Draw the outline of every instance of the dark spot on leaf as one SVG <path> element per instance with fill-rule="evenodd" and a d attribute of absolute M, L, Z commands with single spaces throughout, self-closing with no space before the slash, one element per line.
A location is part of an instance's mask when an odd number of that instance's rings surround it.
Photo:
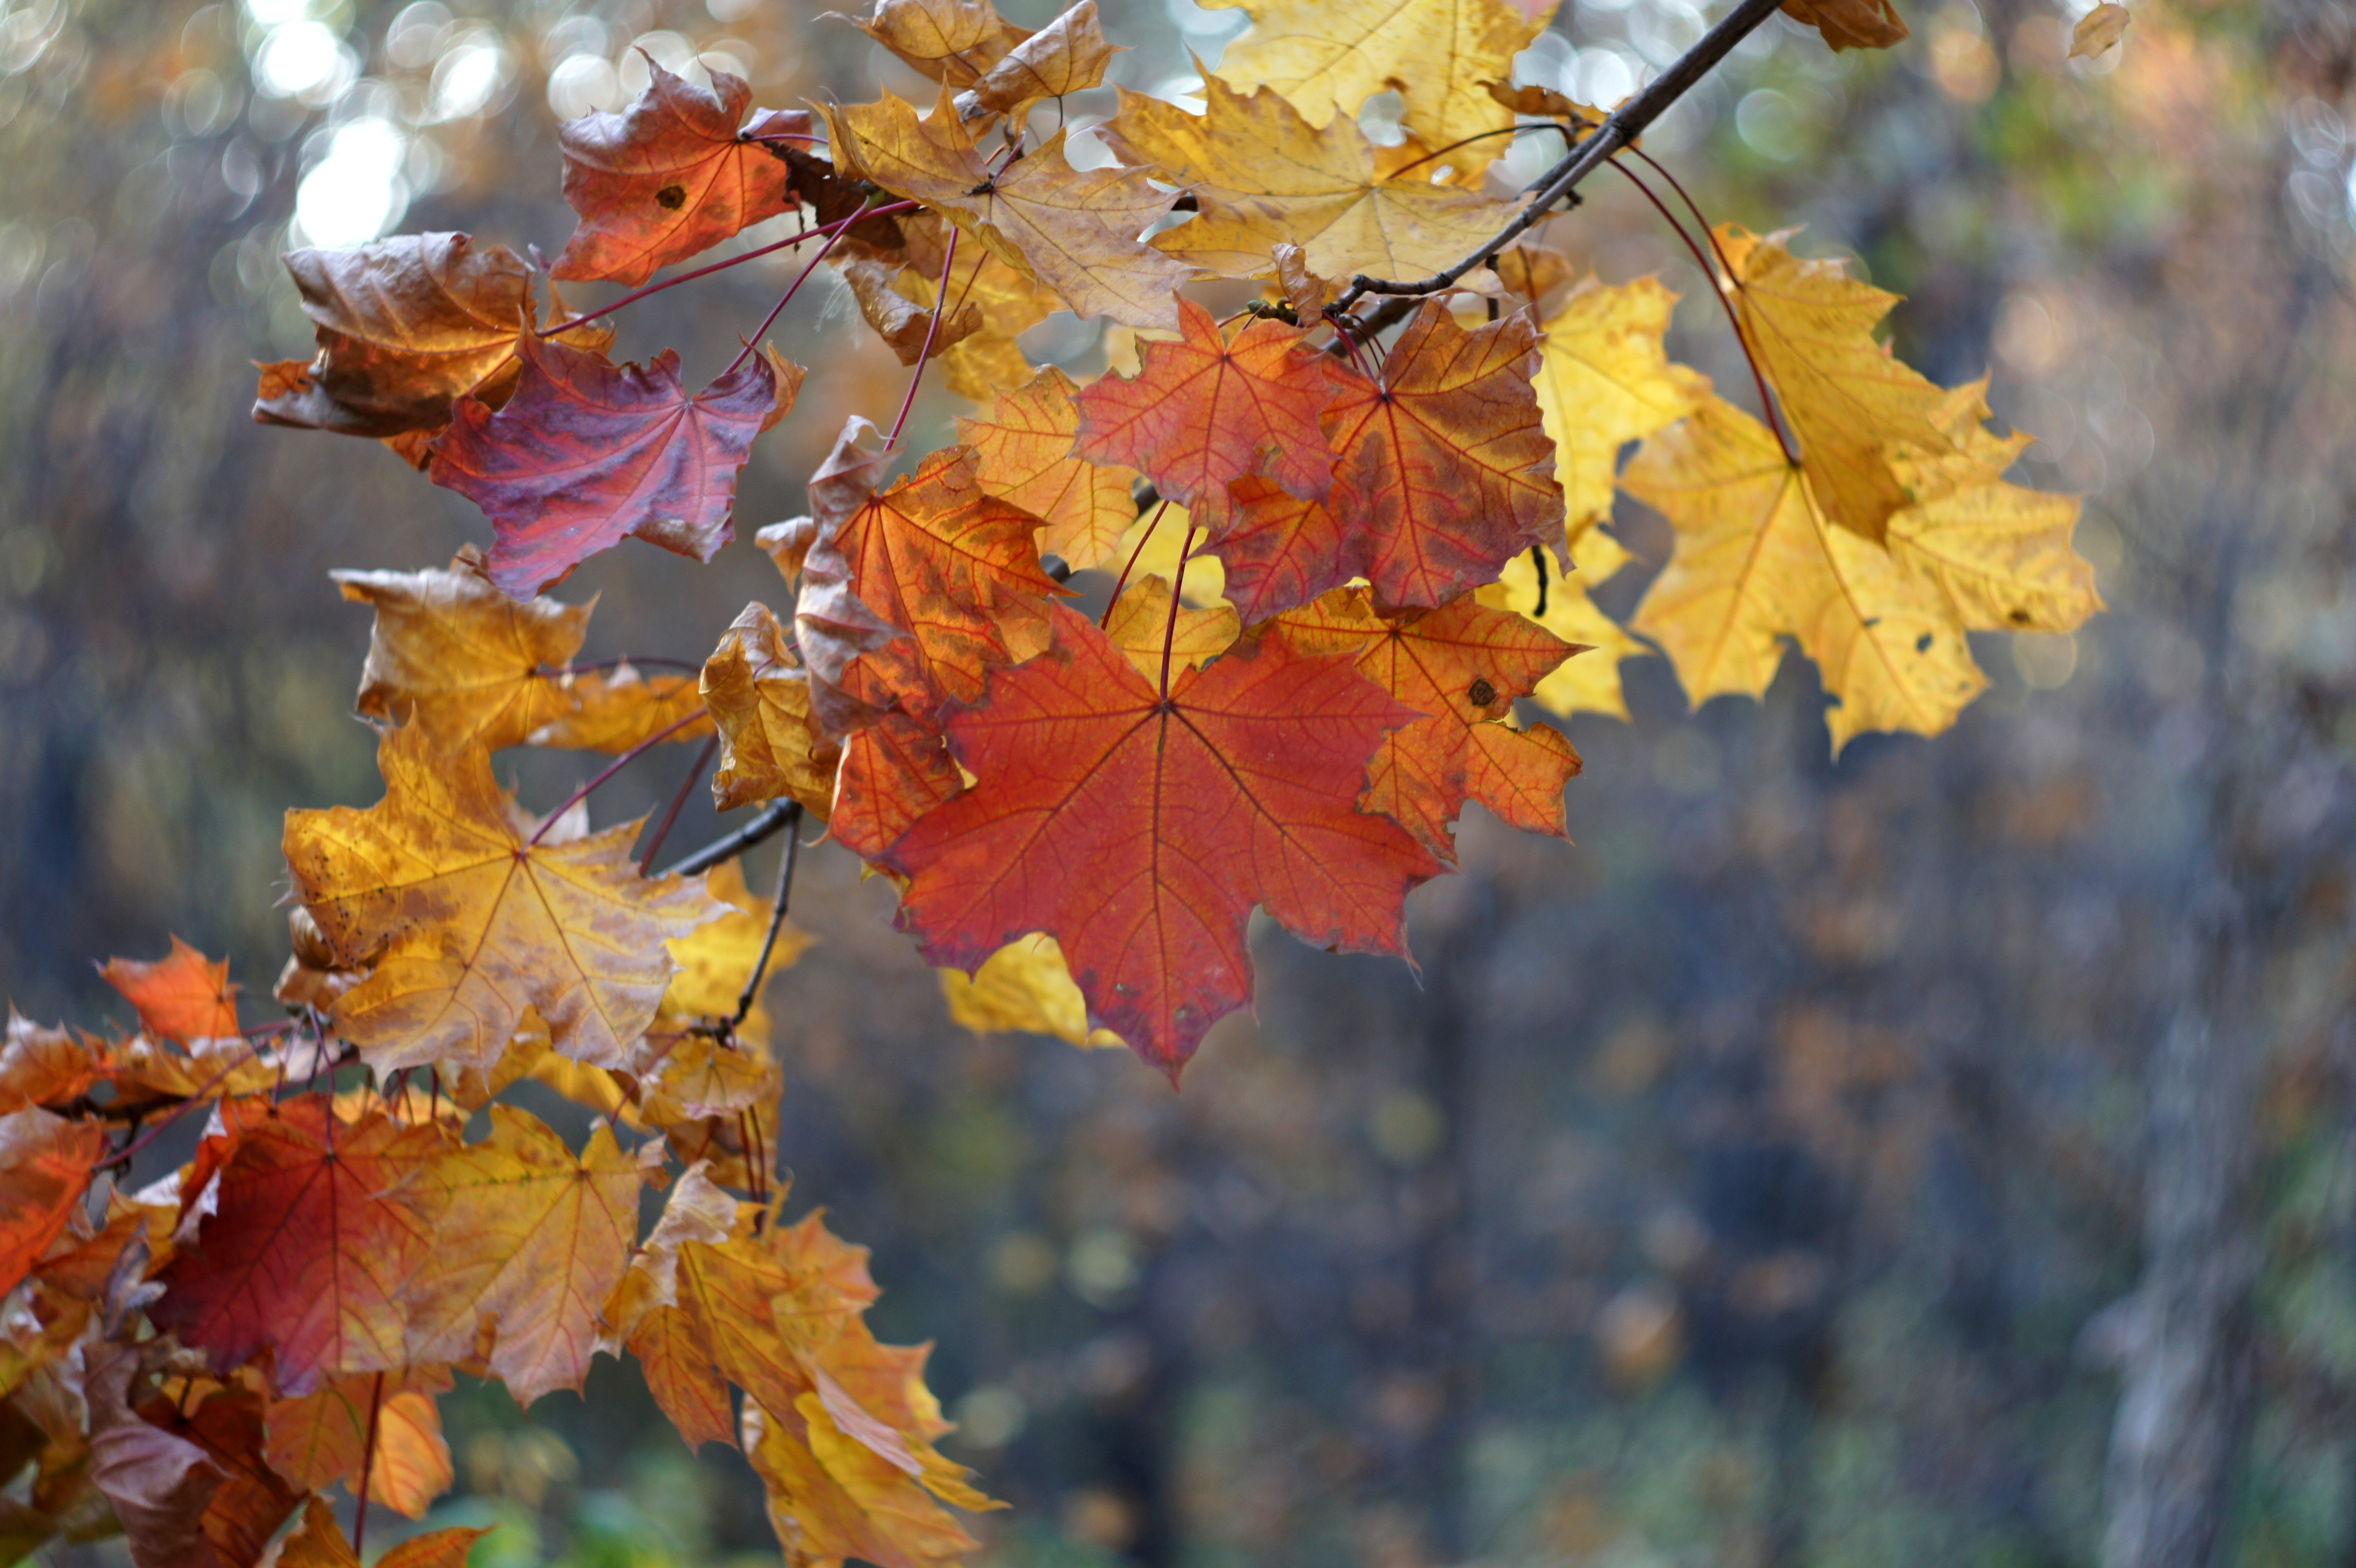
<path fill-rule="evenodd" d="M 2009 612 L 2008 618 L 2011 623 L 2018 626 L 2026 626 L 2031 623 L 2033 618 L 2025 608 L 2016 607 Z"/>
<path fill-rule="evenodd" d="M 684 206 L 686 199 L 686 193 L 682 186 L 674 184 L 663 188 L 658 191 L 656 198 L 657 203 L 667 210 L 677 211 Z"/>
<path fill-rule="evenodd" d="M 1470 699 L 1474 705 L 1485 708 L 1495 702 L 1497 694 L 1494 686 L 1486 678 L 1477 678 L 1472 683 L 1469 693 Z"/>
<path fill-rule="evenodd" d="M 1933 644 L 1933 635 L 1926 632 L 1918 638 L 1916 644 L 1916 650 L 1918 653 L 1927 652 Z"/>

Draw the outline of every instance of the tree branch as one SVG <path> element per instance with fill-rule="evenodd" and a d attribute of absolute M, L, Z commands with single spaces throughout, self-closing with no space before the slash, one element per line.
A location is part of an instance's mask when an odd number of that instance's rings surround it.
<path fill-rule="evenodd" d="M 1365 320 L 1347 323 L 1363 339 L 1407 317 L 1415 299 L 1448 290 L 1542 220 L 1585 178 L 1618 151 L 1629 145 L 1740 42 L 1778 9 L 1782 0 L 1741 0 L 1733 10 L 1650 85 L 1623 103 L 1531 188 L 1537 194 L 1518 216 L 1477 250 L 1436 275 L 1418 281 L 1394 281 L 1358 274 L 1326 313 L 1336 322 L 1357 302 L 1372 294 L 1392 297 Z"/>
<path fill-rule="evenodd" d="M 798 803 L 788 800 L 774 802 L 734 832 L 690 854 L 665 870 L 661 875 L 691 875 L 711 868 L 752 848 L 799 819 Z"/>

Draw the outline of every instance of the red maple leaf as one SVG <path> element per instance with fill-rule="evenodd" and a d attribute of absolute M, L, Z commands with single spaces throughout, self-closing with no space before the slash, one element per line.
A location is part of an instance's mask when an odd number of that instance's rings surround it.
<path fill-rule="evenodd" d="M 1278 633 L 1179 679 L 1164 698 L 1087 619 L 1057 606 L 1051 650 L 1028 663 L 992 674 L 985 702 L 948 717 L 951 747 L 978 783 L 919 818 L 881 859 L 909 880 L 900 918 L 935 964 L 971 971 L 1004 944 L 1034 930 L 1055 936 L 1097 1021 L 1175 1077 L 1212 1024 L 1251 998 L 1247 919 L 1256 902 L 1303 940 L 1330 949 L 1403 954 L 1403 897 L 1443 866 L 1395 822 L 1357 810 L 1368 762 L 1386 734 L 1419 717 L 1358 673 L 1347 658 L 1298 654 Z"/>
<path fill-rule="evenodd" d="M 1379 381 L 1338 369 L 1343 390 L 1321 422 L 1337 456 L 1331 492 L 1321 504 L 1248 477 L 1231 489 L 1236 519 L 1215 546 L 1226 568 L 1226 593 L 1248 624 L 1299 606 L 1355 577 L 1365 576 L 1386 605 L 1433 607 L 1497 577 L 1506 561 L 1535 543 L 1560 543 L 1565 508 L 1532 379 L 1537 367 L 1537 327 L 1525 312 L 1465 332 L 1440 303 L 1428 304 L 1387 354 Z"/>
<path fill-rule="evenodd" d="M 562 193 L 582 220 L 552 270 L 556 278 L 643 284 L 658 268 L 701 252 L 758 221 L 794 209 L 793 171 L 778 151 L 809 145 L 812 118 L 804 112 L 766 112 L 739 132 L 752 93 L 743 78 L 714 71 L 709 90 L 672 74 L 648 58 L 649 86 L 620 113 L 594 112 L 558 131 L 564 166 Z"/>
<path fill-rule="evenodd" d="M 492 518 L 496 538 L 486 560 L 491 581 L 514 598 L 526 599 L 562 578 L 582 561 L 632 534 L 680 554 L 706 562 L 733 534 L 734 488 L 755 438 L 790 408 L 802 371 L 770 354 L 755 354 L 691 398 L 679 379 L 679 356 L 667 349 L 647 366 L 624 365 L 526 333 L 518 340 L 523 366 L 518 392 L 498 413 L 471 397 L 454 405 L 451 427 L 434 444 L 431 479 L 476 501 Z"/>
<path fill-rule="evenodd" d="M 153 1320 L 228 1371 L 266 1349 L 274 1355 L 275 1385 L 283 1395 L 307 1394 L 332 1373 L 385 1370 L 406 1364 L 403 1303 L 409 1280 L 432 1240 L 430 1229 L 395 1190 L 423 1169 L 444 1143 L 434 1126 L 405 1126 L 375 1111 L 347 1123 L 326 1097 L 301 1097 L 274 1106 L 265 1100 L 231 1100 L 220 1106 L 223 1131 L 208 1137 L 183 1197 L 184 1217 L 197 1208 L 209 1166 L 220 1170 L 216 1209 L 200 1220 L 195 1245 L 178 1251 L 161 1276 L 166 1293 L 148 1309 Z"/>
<path fill-rule="evenodd" d="M 1249 473 L 1265 473 L 1281 490 L 1307 499 L 1323 499 L 1333 484 L 1333 455 L 1318 419 L 1339 390 L 1332 359 L 1308 347 L 1302 331 L 1269 319 L 1256 319 L 1229 343 L 1208 311 L 1182 296 L 1178 304 L 1182 339 L 1143 344 L 1140 374 L 1128 380 L 1107 375 L 1079 392 L 1075 400 L 1081 418 L 1074 455 L 1093 462 L 1123 464 L 1149 475 L 1162 494 L 1194 509 L 1224 503 L 1226 483 Z"/>
<path fill-rule="evenodd" d="M 894 712 L 845 738 L 829 825 L 830 836 L 864 859 L 873 860 L 925 812 L 959 792 L 965 787 L 937 724 Z"/>

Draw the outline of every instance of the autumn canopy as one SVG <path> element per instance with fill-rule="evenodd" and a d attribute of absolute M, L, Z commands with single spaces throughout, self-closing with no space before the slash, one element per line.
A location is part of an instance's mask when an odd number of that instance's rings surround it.
<path fill-rule="evenodd" d="M 1869 730 L 1940 733 L 1984 685 L 1968 633 L 2072 628 L 2101 607 L 2071 541 L 2077 503 L 2006 479 L 2024 440 L 1988 429 L 1981 384 L 1943 389 L 1898 362 L 1877 335 L 1896 301 L 1775 236 L 1696 224 L 1693 328 L 1730 333 L 1753 373 L 1724 391 L 1665 351 L 1676 295 L 1656 279 L 1607 285 L 1547 246 L 1538 219 L 1661 108 L 1643 94 L 1609 116 L 1513 80 L 1547 16 L 1501 0 L 1258 0 L 1195 110 L 1124 90 L 1082 158 L 1055 101 L 1103 83 L 1112 54 L 1091 0 L 1028 33 L 979 0 L 883 0 L 856 26 L 938 87 L 930 100 L 762 107 L 736 77 L 652 76 L 637 101 L 563 128 L 562 190 L 580 221 L 551 265 L 456 233 L 289 255 L 317 354 L 262 368 L 257 419 L 376 439 L 484 513 L 483 535 L 445 565 L 337 575 L 375 620 L 356 706 L 380 731 L 380 801 L 287 814 L 293 941 L 275 1025 L 250 1026 L 225 968 L 191 950 L 105 967 L 139 1026 L 106 1036 L 10 1020 L 0 1064 L 0 1289 L 14 1290 L 0 1386 L 44 1427 L 39 1485 L 10 1520 L 27 1541 L 119 1523 L 138 1563 L 248 1565 L 286 1530 L 280 1563 L 357 1563 L 323 1487 L 417 1516 L 453 1478 L 434 1402 L 455 1372 L 498 1380 L 523 1403 L 581 1384 L 594 1355 L 630 1355 L 687 1441 L 739 1445 L 763 1478 L 791 1562 L 930 1568 L 975 1545 L 955 1513 L 995 1507 L 943 1455 L 922 1353 L 874 1341 L 864 1255 L 810 1219 L 783 1224 L 764 978 L 800 949 L 782 913 L 798 847 L 824 832 L 898 888 L 901 920 L 968 1023 L 1127 1047 L 1175 1080 L 1216 1023 L 1253 1001 L 1252 911 L 1320 948 L 1405 956 L 1408 894 L 1452 867 L 1465 811 L 1562 836 L 1572 714 L 1624 714 L 1620 660 L 1665 654 L 1693 699 L 1763 692 L 1792 647 L 1821 675 L 1835 747 Z M 582 661 L 591 611 L 545 596 L 584 560 L 634 538 L 703 563 L 735 536 L 738 477 L 765 435 L 797 409 L 803 371 L 752 321 L 733 362 L 698 386 L 668 346 L 616 360 L 618 314 L 668 269 L 734 241 L 732 258 L 799 247 L 798 287 L 826 266 L 910 377 L 905 403 L 851 416 L 808 484 L 808 514 L 756 530 L 776 570 L 697 670 Z M 719 806 L 758 810 L 732 839 L 657 871 L 668 822 L 592 825 L 588 788 L 541 815 L 501 789 L 494 752 L 531 746 L 635 757 L 698 745 Z M 1668 521 L 1676 550 L 1630 617 L 1607 618 L 1590 594 L 1628 558 L 1607 528 L 1622 491 Z M 1835 48 L 1890 46 L 1905 27 L 1871 0 L 1787 0 Z M 195 1110 L 204 1134 L 187 1167 L 135 1191 L 113 1181 L 155 1125 Z M 1059 312 L 1102 325 L 1117 368 L 1032 363 L 1023 333 Z M 579 1148 L 499 1096 L 530 1079 L 600 1118 Z M 1570 145 L 1535 198 L 1491 169 L 1517 131 Z M 954 444 L 920 451 L 909 413 L 925 376 L 967 400 Z M 789 834 L 776 895 L 748 892 L 734 854 Z M 1705 68 L 1772 10 L 1749 0 L 1696 48 Z M 1407 141 L 1377 146 L 1355 116 L 1396 88 Z M 473 1531 L 405 1543 L 401 1563 L 461 1563 Z"/>

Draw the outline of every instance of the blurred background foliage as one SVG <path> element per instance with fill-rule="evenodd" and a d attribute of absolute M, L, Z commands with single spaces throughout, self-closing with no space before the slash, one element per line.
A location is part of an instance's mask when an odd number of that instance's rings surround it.
<path fill-rule="evenodd" d="M 1181 1094 L 1126 1056 L 958 1033 L 874 884 L 830 847 L 807 857 L 796 910 L 820 944 L 773 985 L 793 1199 L 875 1249 L 884 1337 L 930 1340 L 958 1453 L 1015 1509 L 983 1524 L 1003 1564 L 1997 1565 L 2193 1563 L 2342 1564 L 2356 1557 L 2356 1157 L 2349 1147 L 2355 370 L 2350 295 L 2354 14 L 2336 0 L 2137 0 L 2126 45 L 2095 62 L 2065 59 L 2073 12 L 2037 0 L 1907 5 L 1915 38 L 1890 54 L 1836 56 L 1787 25 L 1762 31 L 1647 139 L 1718 219 L 1782 228 L 1911 298 L 1892 323 L 1898 351 L 1946 383 L 1992 371 L 1997 415 L 2038 435 L 2024 477 L 2088 498 L 2080 536 L 2113 609 L 2079 637 L 1986 640 L 1995 688 L 1939 741 L 1869 736 L 1831 760 L 1814 674 L 1794 661 L 1763 703 L 1687 708 L 1661 660 L 1627 666 L 1634 724 L 1581 718 L 1569 844 L 1464 825 L 1465 872 L 1417 896 L 1419 972 L 1261 940 L 1261 1013 L 1216 1031 Z M 250 425 L 251 361 L 310 351 L 280 251 L 432 228 L 553 251 L 567 235 L 552 129 L 643 84 L 639 55 L 739 71 L 770 106 L 920 84 L 811 0 L 0 0 L 0 990 L 41 1019 L 106 1015 L 91 959 L 160 952 L 172 931 L 232 959 L 257 1010 L 284 951 L 280 813 L 377 798 L 370 735 L 348 715 L 369 626 L 325 573 L 436 564 L 486 525 L 375 445 Z M 480 1387 L 444 1402 L 460 1483 L 434 1522 L 501 1521 L 477 1563 L 648 1567 L 776 1560 L 756 1492 L 734 1455 L 688 1455 L 628 1369 L 525 1412 Z M 743 602 L 783 590 L 744 538 L 706 569 L 631 544 L 591 562 L 562 593 L 600 602 L 587 655 L 701 656 Z M 799 510 L 799 486 L 846 413 L 889 413 L 905 372 L 823 291 L 775 334 L 812 377 L 744 480 L 739 532 Z M 1710 17 L 1687 0 L 1575 0 L 1519 74 L 1608 103 L 1681 51 Z M 780 270 L 765 261 L 631 310 L 617 352 L 678 348 L 707 376 L 769 304 Z M 1182 95 L 1243 20 L 1184 0 L 1106 0 L 1121 81 Z M 1612 281 L 1655 270 L 1689 295 L 1704 285 L 1632 192 L 1601 185 L 1550 240 Z M 1673 348 L 1748 397 L 1721 325 L 1689 301 Z M 674 750 L 599 796 L 604 821 L 659 805 L 686 761 Z M 1666 529 L 1624 500 L 1618 529 L 1640 562 L 1601 597 L 1621 607 L 1666 553 Z M 500 765 L 544 808 L 595 761 L 513 753 Z M 1025 339 L 1034 357 L 1092 370 L 1108 346 L 1068 320 Z M 955 400 L 928 391 L 918 417 L 947 440 Z M 1537 134 L 1506 166 L 1525 179 L 1554 152 Z M 674 843 L 720 831 L 699 799 Z M 1004 0 L 1034 27 L 1053 0 Z"/>

